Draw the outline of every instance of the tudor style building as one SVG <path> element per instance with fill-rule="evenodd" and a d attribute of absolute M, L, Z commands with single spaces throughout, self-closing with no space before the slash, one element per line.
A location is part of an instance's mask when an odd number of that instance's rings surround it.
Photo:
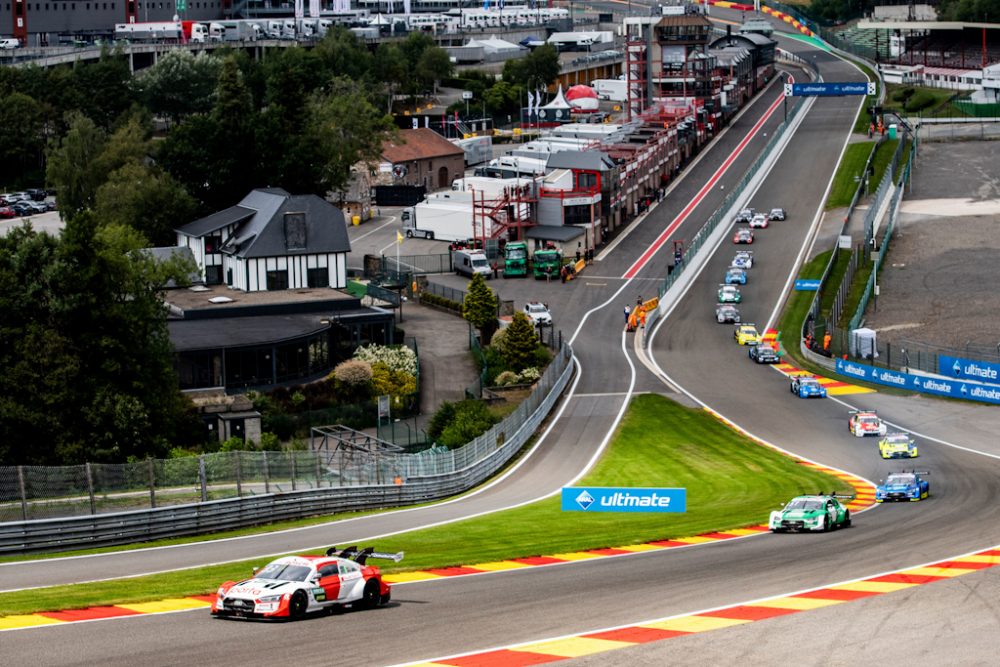
<path fill-rule="evenodd" d="M 190 248 L 199 267 L 203 281 L 208 285 L 226 285 L 233 289 L 251 292 L 307 288 L 346 288 L 346 261 L 350 246 L 344 215 L 340 210 L 316 195 L 292 195 L 280 188 L 253 189 L 239 204 L 197 220 L 177 229 L 178 246 Z"/>

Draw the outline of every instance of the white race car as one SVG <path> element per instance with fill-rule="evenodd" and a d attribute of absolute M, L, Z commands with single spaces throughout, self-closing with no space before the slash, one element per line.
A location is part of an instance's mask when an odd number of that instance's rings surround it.
<path fill-rule="evenodd" d="M 887 432 L 887 427 L 877 415 L 876 411 L 851 411 L 849 419 L 849 429 L 854 436 L 861 437 L 869 435 L 885 436 Z"/>
<path fill-rule="evenodd" d="M 337 608 L 347 605 L 371 608 L 388 603 L 391 597 L 389 584 L 383 581 L 379 568 L 365 563 L 368 558 L 383 558 L 397 562 L 403 558 L 402 552 L 394 554 L 376 553 L 371 547 L 362 550 L 352 547 L 338 551 L 335 547 L 328 550 L 326 556 L 305 555 L 279 558 L 253 574 L 253 578 L 239 582 L 227 581 L 220 586 L 211 607 L 211 614 L 220 617 L 271 619 L 298 619 L 309 613 Z"/>

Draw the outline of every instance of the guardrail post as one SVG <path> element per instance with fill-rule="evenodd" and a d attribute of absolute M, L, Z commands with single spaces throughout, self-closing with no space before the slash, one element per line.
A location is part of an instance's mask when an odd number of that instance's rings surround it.
<path fill-rule="evenodd" d="M 91 465 L 88 461 L 85 465 L 85 471 L 86 475 L 91 514 L 96 514 L 96 505 L 93 486 L 92 473 Z"/>
<path fill-rule="evenodd" d="M 24 478 L 23 466 L 18 465 L 17 469 L 19 488 L 21 504 L 22 518 L 25 522 L 28 520 L 25 483 Z"/>
<path fill-rule="evenodd" d="M 155 476 L 154 461 L 151 457 L 147 459 L 148 479 L 151 509 L 156 507 L 155 488 Z"/>
<path fill-rule="evenodd" d="M 292 451 L 288 453 L 290 457 L 291 477 L 291 487 L 292 491 L 296 491 L 296 458 L 295 453 L 296 452 Z"/>
<path fill-rule="evenodd" d="M 204 455 L 198 456 L 199 462 L 199 478 L 201 501 L 206 503 L 207 499 L 207 485 L 205 464 Z"/>
<path fill-rule="evenodd" d="M 321 484 L 322 475 L 322 471 L 320 457 L 318 453 L 314 453 L 315 462 L 316 484 L 316 488 L 320 488 Z"/>
<path fill-rule="evenodd" d="M 235 458 L 235 476 L 237 495 L 238 497 L 242 497 L 242 478 L 241 459 L 241 455 L 239 451 L 237 451 L 232 453 Z"/>
<path fill-rule="evenodd" d="M 267 451 L 266 450 L 262 452 L 263 459 L 262 462 L 262 466 L 264 478 L 265 488 L 265 493 L 269 493 L 269 471 L 268 464 Z"/>

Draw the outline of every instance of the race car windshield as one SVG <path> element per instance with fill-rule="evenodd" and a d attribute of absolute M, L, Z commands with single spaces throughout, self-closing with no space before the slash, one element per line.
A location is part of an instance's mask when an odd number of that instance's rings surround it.
<path fill-rule="evenodd" d="M 528 311 L 532 313 L 540 313 L 545 311 L 544 307 L 539 304 L 529 304 Z"/>
<path fill-rule="evenodd" d="M 311 568 L 306 566 L 294 565 L 283 563 L 271 563 L 256 574 L 256 578 L 298 582 L 305 581 L 311 572 Z"/>
<path fill-rule="evenodd" d="M 814 500 L 797 499 L 788 503 L 785 509 L 798 510 L 820 510 L 823 506 L 822 502 Z"/>
<path fill-rule="evenodd" d="M 897 474 L 888 476 L 886 483 L 890 485 L 906 485 L 913 484 L 915 480 L 914 476 L 909 474 Z"/>
<path fill-rule="evenodd" d="M 878 425 L 878 419 L 874 417 L 862 417 L 860 421 L 864 424 L 869 425 Z"/>
<path fill-rule="evenodd" d="M 890 444 L 909 444 L 909 439 L 906 435 L 896 434 L 890 436 L 886 438 L 886 442 Z"/>

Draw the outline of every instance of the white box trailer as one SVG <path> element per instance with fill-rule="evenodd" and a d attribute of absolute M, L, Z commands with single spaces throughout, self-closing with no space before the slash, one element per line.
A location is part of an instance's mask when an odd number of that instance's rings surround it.
<path fill-rule="evenodd" d="M 115 39 L 127 39 L 131 41 L 181 40 L 183 33 L 182 24 L 178 21 L 172 22 L 147 22 L 115 24 Z"/>
<path fill-rule="evenodd" d="M 239 20 L 221 21 L 216 23 L 224 28 L 223 40 L 228 42 L 249 41 L 256 41 L 264 38 L 263 30 L 261 24 L 253 21 Z"/>
<path fill-rule="evenodd" d="M 627 81 L 618 79 L 600 79 L 592 81 L 591 85 L 597 94 L 599 99 L 623 102 L 627 101 Z"/>
<path fill-rule="evenodd" d="M 471 197 L 457 199 L 432 198 L 406 209 L 402 213 L 403 230 L 407 238 L 420 237 L 431 240 L 454 241 L 463 241 L 474 237 L 473 222 L 473 209 Z"/>

